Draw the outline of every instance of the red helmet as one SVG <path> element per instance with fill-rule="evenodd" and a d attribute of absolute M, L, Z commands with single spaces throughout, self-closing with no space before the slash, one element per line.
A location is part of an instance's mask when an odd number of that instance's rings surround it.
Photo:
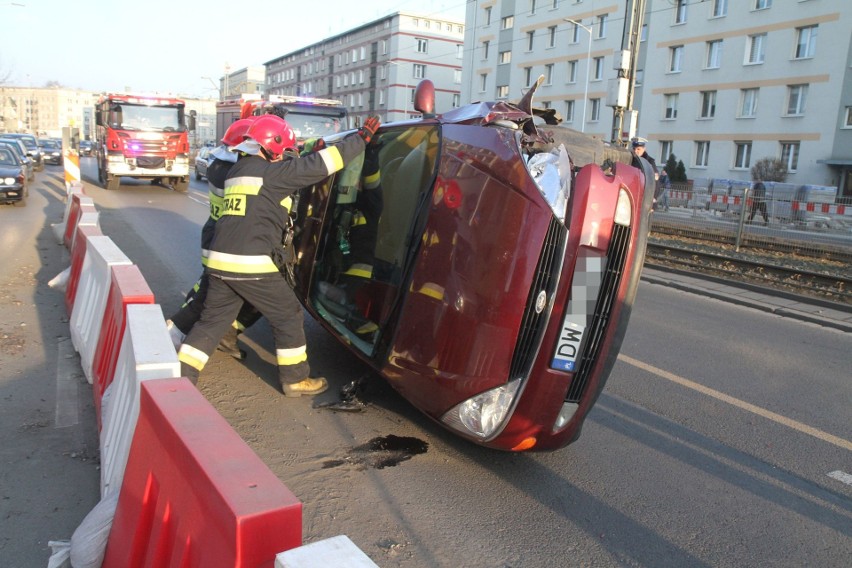
<path fill-rule="evenodd" d="M 232 147 L 242 143 L 249 128 L 254 121 L 254 117 L 250 117 L 252 118 L 240 119 L 231 124 L 225 133 L 221 141 L 227 146 Z"/>
<path fill-rule="evenodd" d="M 251 125 L 245 135 L 254 140 L 271 155 L 273 159 L 281 155 L 285 150 L 295 148 L 296 146 L 296 137 L 293 130 L 284 119 L 272 114 L 266 114 L 258 117 Z"/>

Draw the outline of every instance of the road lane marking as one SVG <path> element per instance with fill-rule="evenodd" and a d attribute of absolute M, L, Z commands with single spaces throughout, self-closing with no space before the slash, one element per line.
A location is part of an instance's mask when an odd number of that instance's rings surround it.
<path fill-rule="evenodd" d="M 73 426 L 79 423 L 78 408 L 78 387 L 77 370 L 79 365 L 69 365 L 69 359 L 74 359 L 76 354 L 70 339 L 66 338 L 58 341 L 56 379 L 55 428 Z"/>
<path fill-rule="evenodd" d="M 802 423 L 746 402 L 661 369 L 632 358 L 620 353 L 617 359 L 653 374 L 716 399 L 780 424 L 797 431 L 814 437 L 820 440 L 852 452 L 852 442 L 817 429 Z"/>
<path fill-rule="evenodd" d="M 848 485 L 852 486 L 852 474 L 849 474 L 840 470 L 837 470 L 826 474 L 830 477 Z"/>

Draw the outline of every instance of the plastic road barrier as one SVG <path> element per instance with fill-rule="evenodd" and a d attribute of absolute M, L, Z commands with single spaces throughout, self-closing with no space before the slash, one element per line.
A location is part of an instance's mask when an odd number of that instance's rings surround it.
<path fill-rule="evenodd" d="M 69 188 L 75 183 L 79 183 L 81 178 L 81 171 L 79 163 L 79 156 L 75 150 L 70 150 L 65 153 L 64 162 L 65 177 L 66 187 Z"/>
<path fill-rule="evenodd" d="M 69 197 L 70 205 L 65 222 L 63 241 L 64 245 L 70 250 L 71 246 L 71 242 L 79 220 L 80 216 L 83 212 L 97 212 L 92 198 L 81 193 L 72 193 Z"/>
<path fill-rule="evenodd" d="M 101 401 L 107 387 L 112 383 L 125 330 L 127 306 L 131 304 L 155 304 L 154 296 L 137 265 L 113 266 L 111 283 L 98 339 L 94 352 L 92 371 L 93 393 L 99 430 L 102 426 Z"/>
<path fill-rule="evenodd" d="M 161 307 L 157 304 L 131 304 L 126 307 L 126 323 L 112 383 L 105 389 L 101 404 L 102 414 L 102 427 L 100 439 L 101 451 L 101 496 L 105 497 L 111 492 L 120 489 L 139 413 L 139 395 L 142 382 L 152 379 L 171 378 L 180 376 L 180 364 L 167 330 Z"/>
<path fill-rule="evenodd" d="M 301 545 L 302 505 L 186 378 L 146 381 L 141 386 L 140 413 L 103 564 L 103 568 L 148 567 L 198 567 L 211 568 L 272 567 L 277 553 Z"/>
<path fill-rule="evenodd" d="M 108 290 L 111 283 L 111 267 L 132 264 L 130 260 L 108 236 L 92 236 L 86 240 L 86 252 L 79 278 L 70 318 L 71 337 L 74 347 L 80 354 L 83 371 L 89 383 L 92 384 L 92 367 L 94 352 L 103 319 Z"/>
<path fill-rule="evenodd" d="M 71 264 L 69 268 L 69 274 L 65 290 L 65 298 L 66 312 L 70 316 L 72 312 L 81 273 L 86 253 L 88 239 L 95 236 L 102 237 L 104 236 L 101 231 L 97 226 L 91 226 L 85 225 L 77 228 L 74 241 L 78 245 L 71 248 Z"/>
<path fill-rule="evenodd" d="M 62 221 L 59 223 L 51 225 L 57 239 L 58 244 L 64 244 L 64 236 L 70 211 L 73 201 L 73 195 L 77 194 L 81 195 L 85 195 L 85 192 L 82 183 L 78 182 L 73 184 L 67 188 L 65 208 Z"/>
<path fill-rule="evenodd" d="M 379 567 L 344 534 L 309 544 L 280 553 L 276 557 L 275 568 L 312 568 L 320 566 L 339 568 L 377 568 Z"/>

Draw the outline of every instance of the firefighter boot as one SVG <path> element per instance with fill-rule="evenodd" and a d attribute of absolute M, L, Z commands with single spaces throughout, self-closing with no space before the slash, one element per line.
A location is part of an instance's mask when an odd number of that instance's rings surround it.
<path fill-rule="evenodd" d="M 192 383 L 193 385 L 197 385 L 200 373 L 198 370 L 184 362 L 181 362 L 181 376 L 188 378 Z"/>
<path fill-rule="evenodd" d="M 246 352 L 238 347 L 237 340 L 238 333 L 236 327 L 230 326 L 225 336 L 220 341 L 217 347 L 217 349 L 224 352 L 237 360 L 244 360 L 246 357 Z"/>
<path fill-rule="evenodd" d="M 328 384 L 325 378 L 319 377 L 317 378 L 308 378 L 296 383 L 281 383 L 283 393 L 287 397 L 299 397 L 303 395 L 310 396 L 317 395 L 327 390 Z"/>

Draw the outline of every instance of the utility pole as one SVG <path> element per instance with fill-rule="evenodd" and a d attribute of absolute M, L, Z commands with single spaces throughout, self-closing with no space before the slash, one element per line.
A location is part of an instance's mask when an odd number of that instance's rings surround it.
<path fill-rule="evenodd" d="M 611 134 L 612 143 L 622 145 L 626 142 L 623 138 L 625 112 L 629 113 L 632 121 L 633 117 L 633 106 L 636 71 L 639 55 L 646 0 L 627 0 L 626 4 L 621 56 L 616 58 L 616 67 L 618 74 L 610 88 L 611 98 L 609 102 L 613 109 L 613 122 Z"/>

